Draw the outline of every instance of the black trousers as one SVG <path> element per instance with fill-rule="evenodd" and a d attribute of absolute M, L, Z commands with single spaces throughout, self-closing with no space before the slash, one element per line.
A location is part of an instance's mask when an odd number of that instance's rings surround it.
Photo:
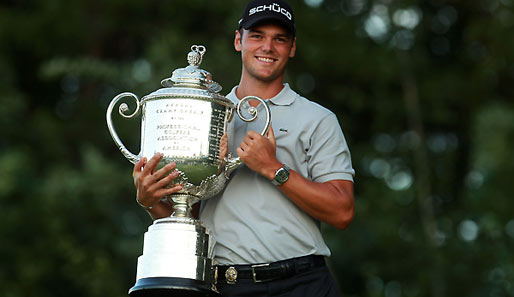
<path fill-rule="evenodd" d="M 253 280 L 237 280 L 236 284 L 231 285 L 224 282 L 216 284 L 218 291 L 225 297 L 261 296 L 289 297 L 339 297 L 340 295 L 337 285 L 327 267 L 324 266 L 313 269 L 309 271 L 289 278 L 260 283 L 254 283 Z"/>

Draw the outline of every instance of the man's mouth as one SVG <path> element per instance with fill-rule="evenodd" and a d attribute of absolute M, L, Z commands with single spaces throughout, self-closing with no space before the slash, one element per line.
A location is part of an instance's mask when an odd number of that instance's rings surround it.
<path fill-rule="evenodd" d="M 257 57 L 256 56 L 257 60 L 268 63 L 271 63 L 275 61 L 276 60 L 272 58 L 262 57 Z"/>

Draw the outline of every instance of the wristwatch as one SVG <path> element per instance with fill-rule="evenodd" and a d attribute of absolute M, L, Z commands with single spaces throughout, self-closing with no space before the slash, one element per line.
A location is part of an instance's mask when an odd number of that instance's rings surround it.
<path fill-rule="evenodd" d="M 272 181 L 273 185 L 278 186 L 282 185 L 283 184 L 289 179 L 290 172 L 290 168 L 286 165 L 285 164 L 275 172 L 275 176 L 273 180 Z"/>

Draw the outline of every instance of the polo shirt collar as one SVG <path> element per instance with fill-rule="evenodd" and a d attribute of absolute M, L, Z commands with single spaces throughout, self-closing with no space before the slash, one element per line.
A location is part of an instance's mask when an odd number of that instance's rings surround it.
<path fill-rule="evenodd" d="M 288 83 L 284 83 L 284 87 L 283 88 L 277 95 L 272 98 L 268 99 L 275 105 L 284 106 L 291 105 L 294 101 L 296 97 L 294 93 L 291 89 Z"/>
<path fill-rule="evenodd" d="M 296 97 L 297 97 L 295 92 L 291 89 L 288 83 L 283 83 L 284 86 L 280 92 L 272 98 L 271 98 L 266 102 L 270 102 L 275 105 L 284 106 L 290 105 L 295 101 Z M 237 101 L 240 100 L 235 94 L 235 92 L 238 86 L 235 86 L 231 91 L 229 95 L 233 95 L 232 101 L 237 104 Z"/>

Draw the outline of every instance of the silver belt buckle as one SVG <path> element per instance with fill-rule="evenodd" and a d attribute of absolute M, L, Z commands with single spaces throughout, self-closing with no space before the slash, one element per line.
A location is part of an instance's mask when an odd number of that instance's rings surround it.
<path fill-rule="evenodd" d="M 252 275 L 254 283 L 259 283 L 269 281 L 273 279 L 257 279 L 256 274 L 255 268 L 262 267 L 266 267 L 270 265 L 269 263 L 264 263 L 266 264 L 256 264 L 251 266 Z"/>

